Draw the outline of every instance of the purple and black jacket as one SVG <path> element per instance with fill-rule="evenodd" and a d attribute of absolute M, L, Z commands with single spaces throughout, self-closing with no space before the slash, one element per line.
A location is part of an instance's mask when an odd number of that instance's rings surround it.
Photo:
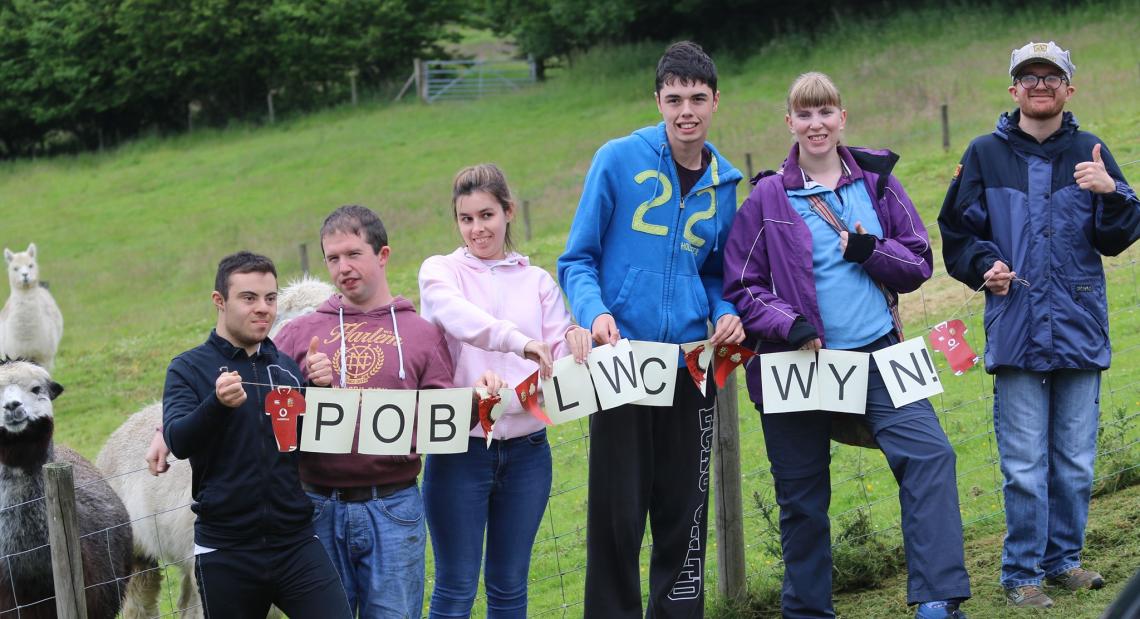
<path fill-rule="evenodd" d="M 798 315 L 813 325 L 826 347 L 827 326 L 821 320 L 812 265 L 812 238 L 809 228 L 790 203 L 786 191 L 803 188 L 804 175 L 798 165 L 798 145 L 794 145 L 780 170 L 762 173 L 752 180 L 755 186 L 734 219 L 724 252 L 724 298 L 736 306 L 747 335 L 746 343 L 759 353 L 783 352 L 794 349 L 786 338 Z M 890 151 L 839 146 L 839 154 L 850 173 L 839 181 L 841 185 L 862 180 L 870 195 L 884 235 L 876 240 L 872 254 L 861 265 L 871 277 L 895 294 L 914 291 L 932 275 L 932 251 L 925 227 L 900 182 L 890 173 L 899 157 Z M 761 402 L 760 363 L 750 363 L 745 370 L 751 398 L 758 406 Z M 852 308 L 850 320 L 860 320 L 859 308 Z"/>

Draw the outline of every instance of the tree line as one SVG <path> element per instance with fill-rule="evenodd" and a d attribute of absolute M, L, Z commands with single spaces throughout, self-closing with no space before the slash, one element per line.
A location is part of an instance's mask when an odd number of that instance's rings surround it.
<path fill-rule="evenodd" d="M 166 132 L 185 130 L 191 123 L 209 125 L 264 116 L 271 91 L 280 110 L 301 110 L 347 100 L 351 73 L 363 85 L 385 83 L 408 75 L 412 57 L 438 55 L 458 11 L 457 0 L 0 0 L 0 158 L 51 150 L 53 143 L 66 142 L 79 149 L 97 148 L 151 130 Z"/>
<path fill-rule="evenodd" d="M 512 39 L 524 53 L 535 59 L 539 71 L 552 60 L 564 59 L 598 44 L 647 41 L 668 41 L 687 38 L 700 42 L 706 50 L 753 53 L 774 36 L 795 32 L 810 38 L 827 35 L 827 27 L 841 20 L 852 19 L 874 20 L 895 12 L 914 10 L 926 4 L 925 0 L 902 2 L 898 0 L 821 0 L 809 3 L 791 3 L 775 0 L 473 0 L 479 4 L 474 19 L 499 35 Z M 956 0 L 953 9 L 963 9 L 972 0 Z"/>
<path fill-rule="evenodd" d="M 150 131 L 165 133 L 265 117 L 271 95 L 276 109 L 285 112 L 304 111 L 348 100 L 351 83 L 368 89 L 405 79 L 415 58 L 444 57 L 442 45 L 457 38 L 455 24 L 485 28 L 516 43 L 521 55 L 535 58 L 541 79 L 544 66 L 598 44 L 693 37 L 710 49 L 757 48 L 774 32 L 812 28 L 823 20 L 889 5 L 889 0 L 827 0 L 805 7 L 765 0 L 389 0 L 0 0 L 0 159 L 53 151 L 94 149 Z"/>

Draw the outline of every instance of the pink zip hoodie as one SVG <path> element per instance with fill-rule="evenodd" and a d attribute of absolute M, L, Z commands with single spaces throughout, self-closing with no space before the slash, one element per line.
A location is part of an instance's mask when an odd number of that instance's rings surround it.
<path fill-rule="evenodd" d="M 573 324 L 558 285 L 546 270 L 529 265 L 528 258 L 512 252 L 503 260 L 485 262 L 469 254 L 464 246 L 449 254 L 433 256 L 424 261 L 419 273 L 421 315 L 441 328 L 455 364 L 454 385 L 471 385 L 489 368 L 513 387 L 536 371 L 539 366 L 523 357 L 523 348 L 533 339 L 549 343 L 554 360 L 570 353 L 564 337 Z M 504 414 L 494 426 L 494 439 L 508 439 L 526 435 L 546 427 L 543 423 L 523 410 L 516 397 L 508 398 Z M 469 435 L 483 438 L 483 429 L 477 424 Z"/>

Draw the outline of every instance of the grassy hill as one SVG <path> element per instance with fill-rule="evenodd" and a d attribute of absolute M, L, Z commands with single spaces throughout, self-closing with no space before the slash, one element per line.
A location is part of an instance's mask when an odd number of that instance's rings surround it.
<path fill-rule="evenodd" d="M 519 243 L 537 264 L 551 268 L 562 247 L 592 153 L 606 140 L 660 119 L 652 102 L 653 68 L 663 43 L 594 50 L 543 86 L 484 101 L 431 105 L 381 103 L 338 109 L 265 127 L 239 126 L 173 138 L 143 140 L 106 153 L 0 165 L 1 244 L 17 250 L 34 240 L 41 252 L 41 269 L 65 315 L 66 327 L 55 376 L 68 390 L 57 403 L 57 437 L 91 457 L 123 418 L 159 396 L 168 359 L 202 340 L 214 319 L 208 296 L 218 258 L 245 247 L 276 259 L 284 280 L 299 273 L 298 244 L 307 243 L 314 270 L 320 271 L 317 231 L 322 217 L 340 204 L 361 203 L 379 211 L 389 229 L 393 255 L 389 272 L 395 290 L 416 300 L 415 271 L 425 256 L 449 251 L 459 243 L 448 201 L 451 176 L 463 165 L 490 160 L 503 166 L 518 197 L 529 202 L 534 237 Z M 756 170 L 778 166 L 789 145 L 782 101 L 788 84 L 802 71 L 823 70 L 836 78 L 849 112 L 847 143 L 889 147 L 904 156 L 896 172 L 931 225 L 960 152 L 971 137 L 990 131 L 999 112 L 1013 107 L 1006 91 L 1009 50 L 1029 40 L 1055 40 L 1074 51 L 1076 93 L 1070 106 L 1084 127 L 1102 136 L 1120 163 L 1140 159 L 1140 18 L 1134 2 L 1106 2 L 1047 12 L 958 9 L 903 14 L 872 22 L 824 20 L 812 34 L 760 41 L 742 57 L 718 57 L 722 97 L 710 139 L 743 170 L 749 154 Z M 557 610 L 580 599 L 585 453 L 580 427 L 555 431 L 556 499 L 540 537 L 549 536 L 551 549 L 536 548 L 532 608 Z M 960 443 L 959 470 L 967 520 L 992 533 L 1000 512 L 992 447 L 984 436 L 986 379 L 976 371 L 951 385 L 938 406 L 950 436 Z M 1112 283 L 1113 334 L 1117 358 L 1122 461 L 1136 464 L 1138 382 L 1129 371 L 1140 339 L 1133 252 L 1120 259 Z M 852 472 L 854 491 L 836 490 L 836 514 L 865 505 L 879 516 L 875 529 L 890 530 L 892 483 L 877 453 L 843 449 L 836 455 L 835 480 Z M 904 302 L 912 334 L 955 311 L 967 299 L 961 286 L 941 276 Z M 746 427 L 746 495 L 762 491 L 766 470 L 756 417 L 744 397 L 741 416 Z M 772 576 L 773 557 L 761 551 L 763 527 L 751 507 L 749 569 L 758 581 Z M 941 148 L 940 105 L 950 109 L 951 149 Z M 980 350 L 982 337 L 976 314 L 971 312 L 974 348 Z M 997 570 L 975 574 L 980 586 L 993 586 Z M 1136 185 L 1140 165 L 1124 169 Z"/>
<path fill-rule="evenodd" d="M 415 298 L 414 270 L 425 256 L 451 249 L 459 241 L 447 212 L 449 181 L 456 169 L 476 161 L 496 161 L 506 170 L 517 194 L 530 202 L 535 240 L 522 246 L 546 266 L 552 265 L 575 207 L 582 178 L 594 151 L 603 141 L 658 119 L 652 100 L 652 67 L 662 45 L 646 45 L 589 53 L 555 82 L 515 95 L 468 103 L 345 108 L 262 128 L 243 127 L 133 143 L 114 152 L 0 165 L 0 199 L 5 215 L 0 242 L 15 249 L 37 241 L 42 253 L 41 264 L 67 320 L 58 373 L 74 389 L 67 407 L 83 421 L 61 425 L 62 437 L 91 454 L 111 428 L 88 413 L 123 411 L 157 395 L 165 363 L 173 353 L 198 340 L 203 326 L 211 322 L 208 292 L 219 256 L 246 247 L 275 257 L 285 274 L 298 272 L 297 245 L 306 241 L 314 252 L 320 219 L 335 206 L 356 201 L 379 211 L 392 233 L 394 287 Z M 720 58 L 722 102 L 710 137 L 741 169 L 749 152 L 757 169 L 779 165 L 789 143 L 782 121 L 784 91 L 796 74 L 813 68 L 833 74 L 843 91 L 849 111 L 848 143 L 887 146 L 903 154 L 899 174 L 930 224 L 960 150 L 972 136 L 990 130 L 998 112 L 1012 106 L 1005 91 L 1008 49 L 1028 38 L 1054 38 L 1075 50 L 1077 92 L 1070 107 L 1087 128 L 1106 138 L 1120 162 L 1140 157 L 1135 13 L 1125 3 L 1089 6 L 1046 16 L 1017 13 L 958 11 L 906 14 L 882 23 L 831 23 L 825 36 L 762 41 L 748 58 Z M 948 104 L 952 136 L 949 154 L 940 149 L 939 105 Z"/>

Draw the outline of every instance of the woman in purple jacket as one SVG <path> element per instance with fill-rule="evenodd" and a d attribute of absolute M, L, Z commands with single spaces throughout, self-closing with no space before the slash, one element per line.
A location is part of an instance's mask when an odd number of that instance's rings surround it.
<path fill-rule="evenodd" d="M 897 294 L 915 290 L 932 275 L 932 253 L 925 228 L 899 181 L 889 173 L 899 157 L 888 151 L 846 147 L 840 143 L 847 116 L 837 88 L 825 74 L 808 72 L 797 79 L 789 91 L 786 122 L 795 141 L 780 171 L 759 174 L 751 193 L 738 212 L 725 249 L 725 297 L 737 306 L 749 339 L 760 353 L 823 348 L 870 352 L 895 344 L 902 338 L 896 308 Z M 876 366 L 870 363 L 866 414 L 854 420 L 865 425 L 885 455 L 899 485 L 903 536 L 908 569 L 908 604 L 918 604 L 917 618 L 965 617 L 957 605 L 971 595 L 963 558 L 962 531 L 955 478 L 955 455 L 927 399 L 894 409 Z M 817 411 L 760 415 L 780 512 L 781 541 L 785 571 L 782 601 L 783 617 L 835 617 L 831 597 L 829 438 L 837 413 Z M 760 363 L 750 363 L 746 373 L 751 398 L 762 414 Z"/>

